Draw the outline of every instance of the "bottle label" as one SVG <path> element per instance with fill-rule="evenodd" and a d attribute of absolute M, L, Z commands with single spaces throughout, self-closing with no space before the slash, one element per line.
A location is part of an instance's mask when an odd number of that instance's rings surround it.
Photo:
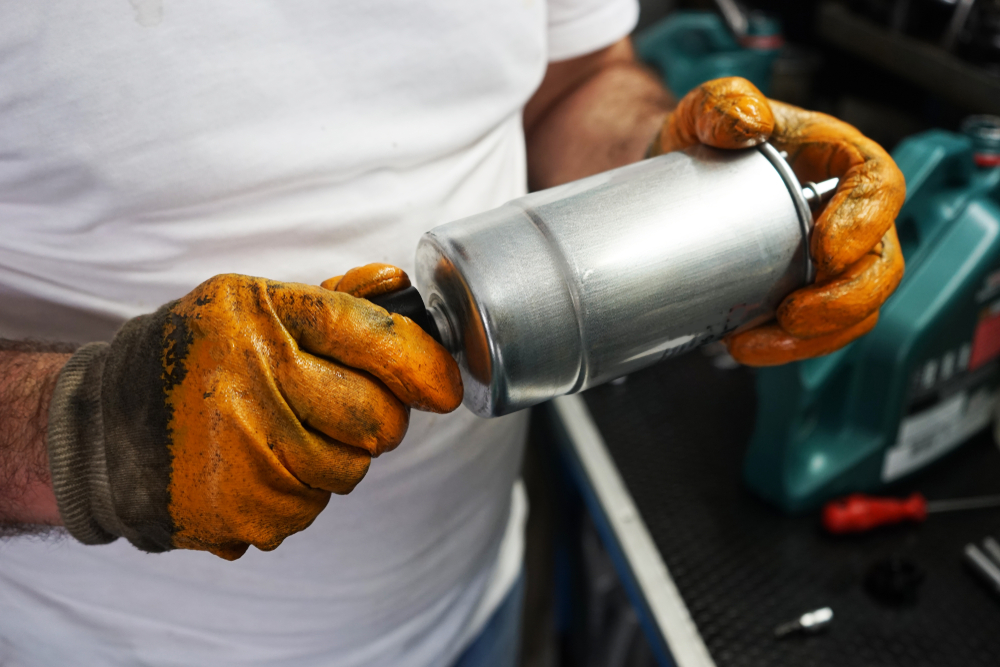
<path fill-rule="evenodd" d="M 1000 282 L 1000 269 L 993 268 L 983 279 L 976 292 L 964 324 L 960 321 L 953 322 L 947 338 L 933 345 L 934 352 L 912 371 L 904 414 L 899 424 L 896 442 L 886 450 L 883 460 L 881 479 L 887 483 L 920 469 L 958 446 L 992 421 L 1000 394 Z"/>
<path fill-rule="evenodd" d="M 909 415 L 901 421 L 896 443 L 887 450 L 883 462 L 882 481 L 888 483 L 920 468 L 951 450 L 990 423 L 998 396 L 996 390 L 991 387 L 984 386 L 972 391 L 962 391 L 923 410 Z"/>

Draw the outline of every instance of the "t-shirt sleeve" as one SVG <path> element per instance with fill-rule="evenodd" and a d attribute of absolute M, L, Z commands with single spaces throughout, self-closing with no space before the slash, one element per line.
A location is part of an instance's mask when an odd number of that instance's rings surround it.
<path fill-rule="evenodd" d="M 639 12 L 638 0 L 548 0 L 548 61 L 563 60 L 591 53 L 614 43 L 629 34 L 637 23 Z"/>

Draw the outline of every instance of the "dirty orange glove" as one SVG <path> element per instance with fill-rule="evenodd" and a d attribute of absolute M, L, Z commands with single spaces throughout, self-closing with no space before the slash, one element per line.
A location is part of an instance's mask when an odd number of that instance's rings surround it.
<path fill-rule="evenodd" d="M 331 278 L 320 284 L 324 288 L 346 293 L 355 297 L 367 299 L 410 287 L 411 283 L 406 273 L 401 269 L 392 265 L 381 263 L 375 263 L 352 269 L 344 275 Z"/>
<path fill-rule="evenodd" d="M 251 544 L 263 550 L 275 549 L 286 537 L 307 527 L 327 504 L 331 493 L 349 493 L 367 473 L 371 458 L 397 447 L 407 429 L 410 407 L 437 412 L 454 411 L 463 397 L 458 367 L 446 351 L 411 321 L 344 292 L 238 275 L 220 275 L 209 280 L 181 299 L 126 323 L 111 342 L 84 345 L 61 372 L 50 410 L 48 443 L 54 488 L 64 522 L 72 534 L 85 543 L 107 543 L 123 535 L 141 549 L 155 552 L 178 548 L 206 550 L 227 559 L 239 558 Z M 372 272 L 349 272 L 359 293 L 372 289 Z M 379 284 L 408 281 L 402 270 L 382 267 Z"/>
<path fill-rule="evenodd" d="M 779 364 L 830 353 L 871 330 L 877 322 L 879 308 L 899 284 L 905 268 L 894 224 L 905 197 L 904 177 L 886 151 L 851 126 L 832 117 L 768 99 L 747 80 L 735 77 L 708 81 L 686 95 L 666 121 L 650 152 L 655 155 L 701 143 L 724 149 L 746 148 L 767 141 L 788 154 L 788 160 L 800 180 L 818 182 L 835 176 L 841 179 L 836 193 L 815 222 L 809 247 L 818 272 L 815 283 L 791 293 L 779 306 L 775 322 L 731 335 L 726 341 L 731 354 L 741 363 L 758 366 Z"/>

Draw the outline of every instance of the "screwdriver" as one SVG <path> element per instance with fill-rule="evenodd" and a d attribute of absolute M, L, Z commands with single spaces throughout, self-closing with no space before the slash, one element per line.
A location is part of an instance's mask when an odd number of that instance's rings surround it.
<path fill-rule="evenodd" d="M 867 531 L 880 526 L 906 522 L 922 522 L 931 513 L 976 509 L 1000 506 L 1000 495 L 932 501 L 928 502 L 922 494 L 914 493 L 906 498 L 895 498 L 871 496 L 863 494 L 855 494 L 829 502 L 823 507 L 822 522 L 825 529 L 830 533 L 839 534 Z"/>

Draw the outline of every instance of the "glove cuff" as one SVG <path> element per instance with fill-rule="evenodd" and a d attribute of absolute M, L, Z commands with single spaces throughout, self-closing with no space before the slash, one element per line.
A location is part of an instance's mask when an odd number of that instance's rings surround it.
<path fill-rule="evenodd" d="M 51 400 L 48 419 L 47 446 L 53 488 L 62 520 L 71 535 L 82 543 L 92 545 L 110 543 L 122 534 L 121 526 L 114 513 L 105 453 L 101 398 L 102 379 L 109 348 L 108 343 L 91 343 L 80 348 L 70 359 L 61 371 Z"/>
<path fill-rule="evenodd" d="M 170 500 L 169 485 L 172 463 L 170 448 L 170 421 L 172 409 L 167 403 L 167 391 L 183 372 L 182 365 L 176 363 L 173 354 L 183 357 L 182 348 L 188 343 L 183 334 L 188 330 L 171 320 L 174 301 L 153 313 L 136 317 L 126 322 L 111 341 L 101 381 L 101 400 L 105 461 L 111 492 L 113 514 L 120 534 L 141 550 L 157 553 L 173 549 L 172 537 L 175 529 L 169 510 Z"/>

